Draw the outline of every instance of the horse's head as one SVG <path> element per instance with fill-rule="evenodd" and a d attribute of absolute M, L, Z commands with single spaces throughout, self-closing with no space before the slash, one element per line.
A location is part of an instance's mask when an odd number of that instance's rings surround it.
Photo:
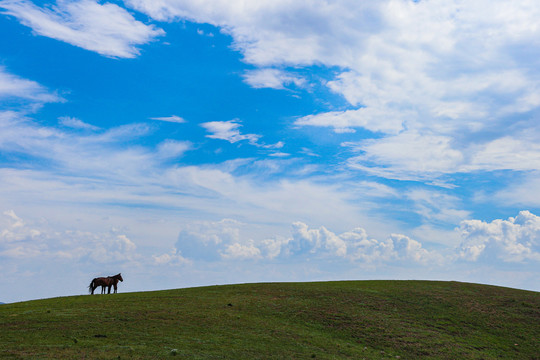
<path fill-rule="evenodd" d="M 120 272 L 117 276 L 118 279 L 123 282 L 123 279 Z"/>

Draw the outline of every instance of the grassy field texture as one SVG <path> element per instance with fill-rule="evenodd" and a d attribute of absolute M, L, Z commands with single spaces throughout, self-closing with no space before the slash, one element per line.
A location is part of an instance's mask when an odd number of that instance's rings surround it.
<path fill-rule="evenodd" d="M 234 359 L 386 359 L 540 359 L 540 293 L 490 286 L 451 282 L 411 281 L 352 281 L 344 282 L 249 284 L 106 295 L 65 297 L 0 305 L 0 358 L 130 359 L 145 358 Z"/>

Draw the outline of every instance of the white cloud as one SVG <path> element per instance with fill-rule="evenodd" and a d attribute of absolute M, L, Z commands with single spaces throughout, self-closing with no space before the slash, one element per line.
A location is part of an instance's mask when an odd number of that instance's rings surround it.
<path fill-rule="evenodd" d="M 473 142 L 465 146 L 451 136 L 446 136 L 406 131 L 394 136 L 390 136 L 379 139 L 370 139 L 357 143 L 344 143 L 343 145 L 349 147 L 355 152 L 361 154 L 349 158 L 348 163 L 351 168 L 357 169 L 387 178 L 422 180 L 435 179 L 445 174 L 503 170 L 530 171 L 540 168 L 540 147 L 537 143 L 535 130 L 531 128 L 527 135 L 505 136 L 486 142 Z"/>
<path fill-rule="evenodd" d="M 152 166 L 150 159 L 155 155 L 151 152 L 139 147 L 124 148 L 121 144 L 123 140 L 132 139 L 148 133 L 150 129 L 143 124 L 132 124 L 113 128 L 101 133 L 77 134 L 69 133 L 53 127 L 42 126 L 31 119 L 14 112 L 0 112 L 0 149 L 6 153 L 21 154 L 51 161 L 61 166 L 63 170 L 83 172 L 87 169 L 91 173 L 99 173 L 104 177 L 103 170 L 108 169 L 110 175 L 124 171 L 138 171 Z"/>
<path fill-rule="evenodd" d="M 187 122 L 183 118 L 176 115 L 170 115 L 172 116 L 164 117 L 153 117 L 149 119 L 155 120 L 167 122 L 178 123 L 183 123 Z"/>
<path fill-rule="evenodd" d="M 293 2 L 283 0 L 250 2 L 204 1 L 188 1 L 166 0 L 157 2 L 144 0 L 126 0 L 126 4 L 159 20 L 186 19 L 192 21 L 211 24 L 221 27 L 235 39 L 235 46 L 243 52 L 248 62 L 263 66 L 274 63 L 313 63 L 324 58 L 323 62 L 342 62 L 351 59 L 351 53 L 347 54 L 341 47 L 343 39 L 347 39 L 351 45 L 369 29 L 377 28 L 380 17 L 379 9 L 369 3 L 359 3 L 348 0 L 329 3 Z"/>
<path fill-rule="evenodd" d="M 225 140 L 231 143 L 235 143 L 237 142 L 246 140 L 253 144 L 257 143 L 257 142 L 261 136 L 253 134 L 241 134 L 239 129 L 242 125 L 235 120 L 231 120 L 227 121 L 219 121 L 207 122 L 200 125 L 212 134 L 206 136 L 209 138 Z"/>
<path fill-rule="evenodd" d="M 340 185 L 323 179 L 270 181 L 266 175 L 280 174 L 284 172 L 305 170 L 293 159 L 246 159 L 241 168 L 228 162 L 222 164 L 202 166 L 182 166 L 170 163 L 170 159 L 180 156 L 192 148 L 190 143 L 173 140 L 167 140 L 153 148 L 132 145 L 138 137 L 148 135 L 152 129 L 144 124 L 134 124 L 97 132 L 76 132 L 41 125 L 31 119 L 12 112 L 0 113 L 0 151 L 14 158 L 21 155 L 38 160 L 34 163 L 40 165 L 45 163 L 54 165 L 46 170 L 38 166 L 22 169 L 18 168 L 18 164 L 6 164 L 1 171 L 0 197 L 11 207 L 20 202 L 30 204 L 48 201 L 52 204 L 104 206 L 115 204 L 126 207 L 143 204 L 161 209 L 189 209 L 191 216 L 213 216 L 249 219 L 254 222 L 263 223 L 271 219 L 274 224 L 288 225 L 292 218 L 305 219 L 334 226 L 345 226 L 360 219 L 370 219 L 359 206 L 351 202 L 350 193 Z M 233 175 L 240 172 L 246 175 Z M 370 223 L 376 223 L 373 218 Z"/>
<path fill-rule="evenodd" d="M 33 259 L 62 260 L 105 263 L 131 261 L 136 259 L 136 246 L 126 235 L 113 230 L 107 233 L 94 233 L 75 230 L 54 230 L 43 224 L 28 224 L 18 217 L 12 209 L 4 212 L 0 219 L 0 257 L 7 259 L 19 259 L 24 260 Z"/>
<path fill-rule="evenodd" d="M 78 1 L 58 0 L 55 6 L 41 8 L 28 1 L 4 0 L 0 2 L 0 8 L 7 14 L 15 17 L 24 25 L 32 28 L 34 32 L 40 35 L 50 37 L 106 56 L 124 58 L 133 58 L 140 53 L 138 46 L 147 43 L 164 34 L 163 30 L 151 25 L 146 25 L 138 21 L 126 10 L 114 4 L 109 3 L 101 4 L 92 0 L 82 0 Z"/>
<path fill-rule="evenodd" d="M 442 175 L 457 172 L 488 171 L 500 169 L 525 170 L 538 167 L 537 135 L 532 141 L 520 142 L 520 135 L 537 127 L 537 119 L 529 114 L 540 108 L 540 74 L 537 63 L 540 33 L 537 20 L 540 16 L 540 6 L 533 0 L 514 2 L 480 0 L 472 2 L 436 0 L 420 1 L 389 0 L 373 2 L 339 0 L 323 3 L 278 0 L 250 2 L 160 0 L 125 0 L 126 4 L 158 20 L 185 20 L 215 25 L 234 38 L 234 47 L 242 53 L 245 61 L 258 67 L 244 77 L 254 87 L 283 88 L 291 79 L 278 68 L 320 65 L 339 70 L 326 84 L 330 90 L 343 96 L 354 109 L 300 116 L 295 125 L 328 127 L 339 133 L 354 131 L 359 128 L 384 134 L 361 144 L 362 155 L 351 159 L 354 168 L 384 177 L 433 181 Z M 490 136 L 482 137 L 487 130 Z M 513 126 L 518 120 L 520 127 Z"/>
<path fill-rule="evenodd" d="M 290 155 L 289 153 L 279 152 L 273 152 L 275 153 L 270 153 L 269 156 L 274 157 L 282 158 L 289 157 Z"/>
<path fill-rule="evenodd" d="M 440 264 L 444 261 L 443 256 L 434 251 L 429 251 L 423 248 L 421 243 L 402 234 L 392 234 L 387 239 L 380 241 L 369 237 L 364 229 L 356 228 L 340 235 L 330 232 L 324 227 L 317 229 L 311 229 L 305 224 L 298 222 L 293 224 L 293 236 L 287 245 L 289 251 L 293 254 L 312 254 L 312 256 L 337 256 L 361 264 L 408 262 L 420 264 Z"/>
<path fill-rule="evenodd" d="M 511 185 L 504 188 L 496 192 L 494 196 L 490 196 L 490 198 L 504 204 L 517 205 L 527 207 L 540 207 L 540 191 L 535 190 L 540 188 L 540 173 L 537 171 L 532 171 L 525 174 L 525 175 L 522 179 L 513 181 Z M 482 200 L 486 200 L 486 194 L 481 193 L 479 196 Z"/>
<path fill-rule="evenodd" d="M 180 232 L 176 247 L 182 256 L 189 259 L 204 260 L 218 260 L 222 257 L 231 258 L 235 251 L 242 253 L 242 249 L 245 245 L 240 244 L 240 228 L 242 224 L 234 220 L 229 219 L 225 219 L 218 222 L 200 222 L 191 224 L 183 228 Z"/>
<path fill-rule="evenodd" d="M 417 188 L 406 192 L 405 197 L 411 200 L 414 204 L 411 209 L 420 215 L 425 222 L 440 223 L 444 223 L 453 225 L 470 216 L 468 211 L 459 209 L 459 205 L 462 205 L 460 199 L 452 195 L 439 191 L 421 189 Z"/>
<path fill-rule="evenodd" d="M 407 112 L 394 111 L 390 112 L 372 108 L 361 108 L 356 110 L 336 111 L 304 116 L 296 120 L 295 124 L 299 126 L 310 126 L 331 127 L 337 133 L 355 132 L 354 128 L 361 127 L 373 132 L 392 133 L 397 133 L 403 128 L 402 124 L 407 116 Z"/>
<path fill-rule="evenodd" d="M 200 125 L 207 130 L 210 134 L 205 136 L 209 138 L 224 140 L 234 144 L 235 143 L 243 141 L 247 141 L 251 144 L 260 148 L 271 149 L 278 149 L 283 147 L 284 143 L 280 141 L 274 144 L 265 144 L 259 141 L 262 136 L 255 134 L 242 134 L 240 130 L 242 126 L 238 120 L 230 120 L 228 121 L 215 121 L 203 123 Z"/>
<path fill-rule="evenodd" d="M 343 144 L 352 147 L 363 154 L 349 159 L 349 166 L 384 177 L 407 179 L 418 179 L 424 176 L 433 177 L 446 173 L 459 171 L 464 160 L 463 154 L 452 146 L 452 138 L 447 136 L 421 134 L 411 131 L 407 131 L 395 136 L 378 139 L 371 139 L 355 144 Z"/>
<path fill-rule="evenodd" d="M 463 240 L 459 248 L 459 256 L 465 260 L 474 261 L 482 260 L 487 261 L 492 261 L 496 259 L 500 259 L 506 262 L 540 261 L 540 217 L 533 214 L 528 211 L 521 211 L 516 218 L 511 217 L 506 220 L 498 219 L 494 220 L 490 223 L 478 220 L 468 220 L 461 222 L 459 229 Z"/>
<path fill-rule="evenodd" d="M 79 119 L 72 117 L 65 116 L 59 118 L 59 122 L 63 125 L 72 128 L 76 129 L 91 130 L 97 130 L 100 128 L 99 127 L 86 123 Z"/>
<path fill-rule="evenodd" d="M 472 154 L 470 163 L 467 168 L 473 170 L 535 170 L 540 169 L 540 146 L 536 138 L 531 138 L 525 134 L 519 138 L 507 136 L 491 141 L 479 147 L 477 151 Z"/>
<path fill-rule="evenodd" d="M 172 265 L 177 264 L 175 265 L 191 264 L 190 260 L 186 259 L 178 253 L 176 249 L 173 249 L 170 253 L 166 253 L 161 255 L 153 255 L 152 257 L 154 260 L 155 264 L 160 265 L 168 264 Z"/>
<path fill-rule="evenodd" d="M 253 134 L 241 134 L 239 129 L 242 125 L 235 120 L 230 120 L 228 121 L 212 121 L 201 124 L 201 126 L 207 130 L 211 134 L 205 136 L 211 139 L 216 139 L 225 140 L 233 144 L 239 141 L 248 140 L 251 144 L 255 144 L 261 136 Z"/>
<path fill-rule="evenodd" d="M 222 254 L 221 254 L 224 259 L 256 259 L 261 258 L 261 250 L 253 245 L 253 241 L 250 241 L 246 244 L 234 243 L 227 246 L 224 250 Z"/>
<path fill-rule="evenodd" d="M 306 80 L 300 76 L 296 76 L 288 72 L 282 70 L 269 68 L 262 69 L 259 69 L 247 71 L 244 75 L 244 81 L 251 86 L 255 88 L 263 88 L 284 89 L 288 85 L 293 84 L 298 87 L 302 87 L 306 85 Z"/>
<path fill-rule="evenodd" d="M 213 139 L 218 139 L 227 141 L 233 144 L 238 142 L 245 141 L 252 145 L 260 148 L 273 150 L 282 148 L 284 144 L 281 140 L 274 144 L 266 144 L 260 141 L 261 135 L 253 134 L 242 134 L 240 130 L 242 126 L 239 121 L 235 119 L 236 120 L 222 121 L 215 121 L 203 123 L 200 125 L 210 133 L 207 137 Z"/>
<path fill-rule="evenodd" d="M 189 225 L 180 232 L 176 248 L 182 256 L 189 259 L 208 261 L 242 259 L 258 260 L 287 259 L 311 259 L 316 260 L 341 259 L 354 263 L 371 265 L 376 264 L 408 263 L 421 264 L 439 264 L 444 261 L 443 257 L 434 251 L 429 251 L 423 248 L 421 243 L 404 235 L 394 234 L 383 241 L 368 238 L 366 231 L 360 227 L 339 235 L 330 231 L 323 226 L 317 229 L 311 229 L 305 224 L 301 222 L 293 223 L 291 229 L 291 237 L 285 238 L 277 236 L 261 240 L 246 238 L 242 235 L 242 230 L 246 231 L 246 225 L 229 219 L 218 222 L 200 222 Z"/>
<path fill-rule="evenodd" d="M 0 66 L 0 99 L 11 98 L 21 98 L 40 103 L 64 101 L 63 99 L 57 95 L 48 91 L 45 87 L 33 81 L 21 78 L 6 71 L 5 67 Z"/>
<path fill-rule="evenodd" d="M 191 150 L 192 146 L 191 142 L 186 141 L 166 140 L 159 144 L 157 151 L 160 158 L 174 158 L 182 156 L 186 151 Z"/>
<path fill-rule="evenodd" d="M 214 34 L 211 32 L 205 32 L 205 31 L 201 29 L 197 29 L 197 34 L 201 35 L 202 36 L 214 37 Z"/>

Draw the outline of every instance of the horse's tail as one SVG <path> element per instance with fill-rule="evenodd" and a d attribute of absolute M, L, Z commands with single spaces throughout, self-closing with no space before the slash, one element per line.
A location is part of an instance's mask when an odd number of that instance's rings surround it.
<path fill-rule="evenodd" d="M 88 287 L 89 291 L 89 293 L 93 293 L 92 292 L 95 288 L 97 286 L 94 286 L 95 280 L 97 279 L 93 279 Z"/>

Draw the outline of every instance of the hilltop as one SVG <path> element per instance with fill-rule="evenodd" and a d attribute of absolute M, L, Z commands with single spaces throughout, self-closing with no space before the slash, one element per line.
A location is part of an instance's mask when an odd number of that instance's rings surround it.
<path fill-rule="evenodd" d="M 539 359 L 538 344 L 540 337 L 540 293 L 492 286 L 451 282 L 411 281 L 350 281 L 344 282 L 246 284 L 109 295 L 77 296 L 6 304 L 0 307 L 0 357 L 71 358 L 165 358 L 176 356 L 192 359 L 304 359 L 308 358 L 331 359 L 415 359 L 421 357 L 440 359 L 492 359 Z"/>

